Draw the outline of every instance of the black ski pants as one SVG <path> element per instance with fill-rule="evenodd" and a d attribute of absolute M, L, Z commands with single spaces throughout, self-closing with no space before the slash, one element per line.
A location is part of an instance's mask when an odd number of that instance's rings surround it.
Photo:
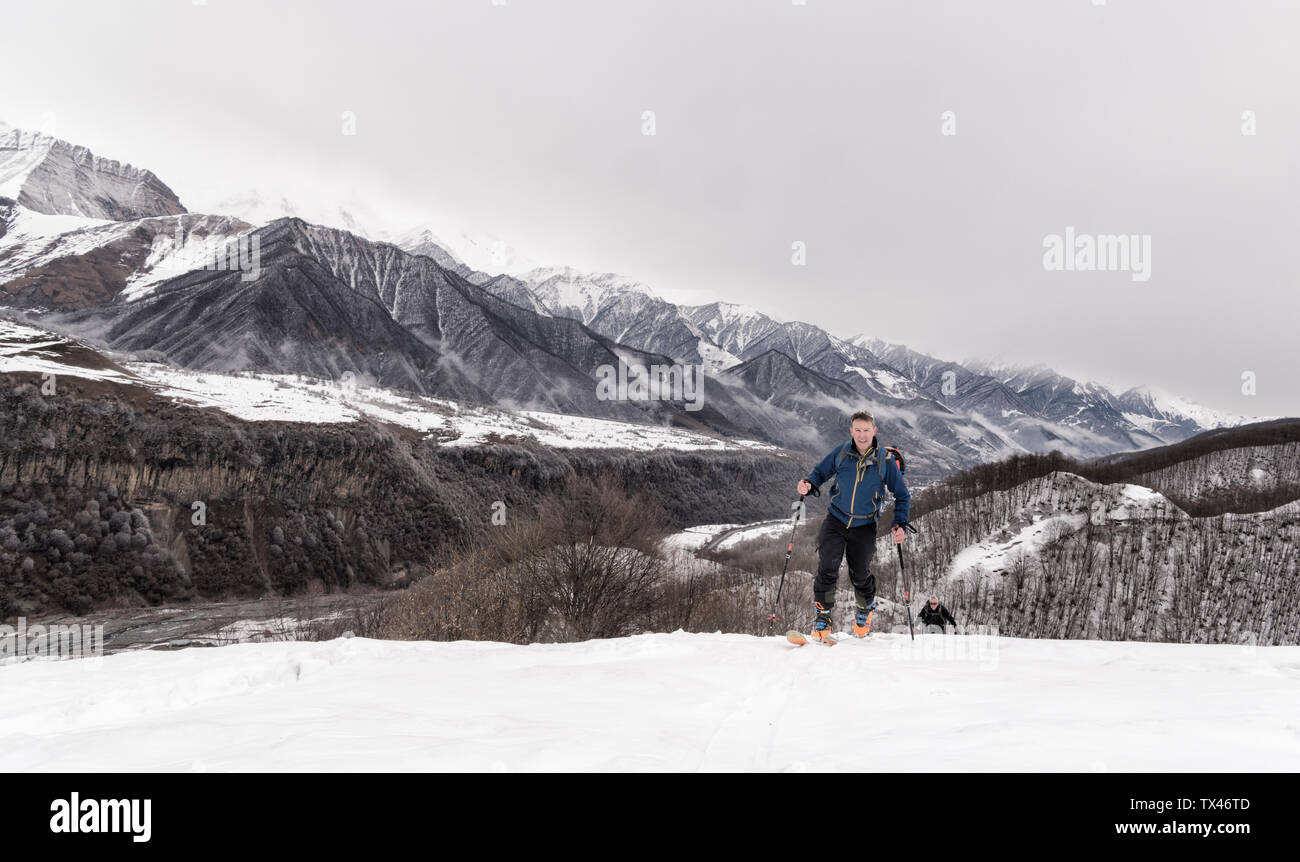
<path fill-rule="evenodd" d="M 870 570 L 870 565 L 874 552 L 876 536 L 876 523 L 872 522 L 848 528 L 832 514 L 828 513 L 822 523 L 818 537 L 819 568 L 814 583 L 814 599 L 828 609 L 834 606 L 836 589 L 841 561 L 847 558 L 850 577 L 858 605 L 870 606 L 875 596 L 875 579 Z"/>

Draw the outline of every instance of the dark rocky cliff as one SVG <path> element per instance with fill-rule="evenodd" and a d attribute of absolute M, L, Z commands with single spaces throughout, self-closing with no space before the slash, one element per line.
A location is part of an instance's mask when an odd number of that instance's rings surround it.
<path fill-rule="evenodd" d="M 57 395 L 42 395 L 36 374 L 17 373 L 0 378 L 0 617 L 63 608 L 80 614 L 104 605 L 333 591 L 356 586 L 399 587 L 435 570 L 452 545 L 490 528 L 494 502 L 502 502 L 508 517 L 528 514 L 542 496 L 559 488 L 571 474 L 588 481 L 609 474 L 663 506 L 673 526 L 781 516 L 806 459 L 776 454 L 555 450 L 531 444 L 440 446 L 408 430 L 372 422 L 328 425 L 243 421 L 214 410 L 179 405 L 143 388 L 61 376 Z"/>

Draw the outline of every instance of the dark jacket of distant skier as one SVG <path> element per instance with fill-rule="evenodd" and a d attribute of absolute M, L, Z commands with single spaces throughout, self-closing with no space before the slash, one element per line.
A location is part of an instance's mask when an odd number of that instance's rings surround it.
<path fill-rule="evenodd" d="M 877 441 L 874 437 L 872 448 L 859 457 L 852 439 L 832 450 L 814 469 L 807 479 L 816 488 L 832 477 L 835 481 L 829 503 L 829 512 L 847 527 L 860 526 L 876 520 L 881 506 L 882 485 L 878 466 L 872 462 Z M 895 460 L 890 457 L 883 482 L 894 498 L 893 526 L 907 524 L 910 508 L 910 494 Z M 843 451 L 844 455 L 837 470 L 836 462 Z"/>
<path fill-rule="evenodd" d="M 957 627 L 955 619 L 948 609 L 941 603 L 932 609 L 927 601 L 922 607 L 918 614 L 919 621 L 924 625 L 932 625 L 942 627 L 949 625 Z"/>

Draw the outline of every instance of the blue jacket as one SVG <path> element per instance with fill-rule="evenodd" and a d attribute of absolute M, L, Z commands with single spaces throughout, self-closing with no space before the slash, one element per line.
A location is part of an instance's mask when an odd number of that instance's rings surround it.
<path fill-rule="evenodd" d="M 872 462 L 872 450 L 878 444 L 873 437 L 872 446 L 865 455 L 858 455 L 851 437 L 846 443 L 833 449 L 810 473 L 806 480 L 816 489 L 829 479 L 836 478 L 837 485 L 830 499 L 829 512 L 848 527 L 859 526 L 875 521 L 881 507 L 881 481 L 878 469 Z M 910 509 L 910 495 L 896 461 L 890 457 L 884 482 L 895 499 L 893 526 L 907 523 Z M 835 463 L 841 450 L 847 452 L 836 472 Z"/>

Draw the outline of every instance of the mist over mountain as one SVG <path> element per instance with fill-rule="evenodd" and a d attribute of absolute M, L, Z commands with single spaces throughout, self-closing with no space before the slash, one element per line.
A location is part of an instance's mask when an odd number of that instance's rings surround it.
<path fill-rule="evenodd" d="M 246 190 L 223 199 L 218 214 L 188 213 L 176 195 L 153 174 L 44 135 L 6 128 L 0 134 L 0 302 L 113 349 L 157 354 L 180 366 L 229 372 L 251 370 L 334 378 L 344 374 L 394 389 L 464 401 L 694 429 L 732 439 L 751 438 L 818 454 L 844 438 L 848 413 L 865 408 L 877 414 L 883 440 L 913 453 L 914 476 L 925 479 L 1008 454 L 1054 450 L 1079 458 L 1153 447 L 1246 421 L 1144 386 L 1114 394 L 1101 384 L 1071 379 L 1048 368 L 938 359 L 867 333 L 846 340 L 806 322 L 786 321 L 737 303 L 674 304 L 634 278 L 538 264 L 493 237 L 424 224 L 396 231 L 362 203 L 316 207 L 333 226 L 299 218 L 302 207 L 284 198 Z M 640 369 L 700 367 L 704 378 L 695 393 L 656 385 L 612 397 L 600 387 L 612 369 L 634 384 Z"/>

